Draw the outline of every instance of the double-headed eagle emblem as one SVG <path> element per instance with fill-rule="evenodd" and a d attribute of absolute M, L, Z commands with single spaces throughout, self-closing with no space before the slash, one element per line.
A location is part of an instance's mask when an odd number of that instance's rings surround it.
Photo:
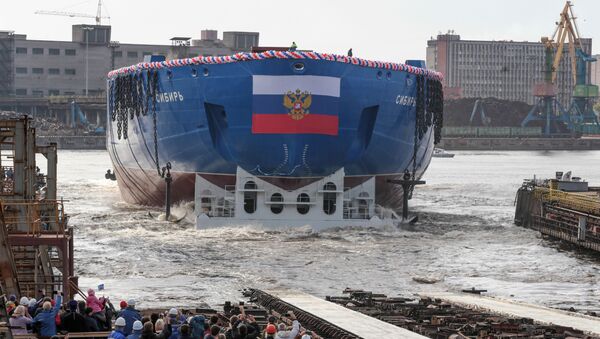
<path fill-rule="evenodd" d="M 289 110 L 288 115 L 294 120 L 300 120 L 310 113 L 308 109 L 312 103 L 312 98 L 311 94 L 307 91 L 302 91 L 298 88 L 295 92 L 289 91 L 284 95 L 283 101 L 283 105 Z"/>

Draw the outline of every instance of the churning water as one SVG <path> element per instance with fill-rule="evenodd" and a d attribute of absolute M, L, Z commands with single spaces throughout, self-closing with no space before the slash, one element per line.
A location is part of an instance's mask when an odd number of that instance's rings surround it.
<path fill-rule="evenodd" d="M 540 177 L 552 177 L 556 170 L 569 170 L 596 185 L 600 185 L 600 152 L 458 152 L 454 159 L 434 158 L 424 178 L 428 183 L 416 189 L 411 208 L 420 214 L 420 223 L 403 229 L 336 229 L 314 234 L 307 229 L 265 230 L 250 227 L 196 230 L 191 216 L 193 211 L 191 203 L 174 207 L 175 214 L 189 216 L 177 225 L 156 220 L 160 210 L 129 205 L 121 201 L 116 182 L 104 180 L 104 172 L 112 166 L 105 151 L 60 151 L 59 156 L 59 193 L 67 201 L 66 208 L 71 217 L 70 224 L 76 227 L 76 271 L 83 289 L 105 283 L 105 294 L 113 299 L 136 298 L 140 307 L 179 305 L 191 306 L 204 303 L 214 304 L 240 298 L 238 290 L 245 287 L 271 288 L 288 287 L 321 296 L 339 294 L 344 287 L 361 288 L 383 293 L 408 296 L 421 291 L 458 290 L 464 288 L 486 288 L 490 294 L 553 307 L 600 310 L 600 259 L 592 255 L 562 248 L 559 242 L 543 239 L 537 232 L 513 226 L 514 198 L 521 181 L 536 174 Z M 437 282 L 433 284 L 422 284 L 414 280 L 423 277 Z"/>

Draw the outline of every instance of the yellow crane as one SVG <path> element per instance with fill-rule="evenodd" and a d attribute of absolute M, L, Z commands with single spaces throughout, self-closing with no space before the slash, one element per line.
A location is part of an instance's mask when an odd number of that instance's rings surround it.
<path fill-rule="evenodd" d="M 534 95 L 538 98 L 537 102 L 520 125 L 525 126 L 532 121 L 541 120 L 546 122 L 544 134 L 548 136 L 555 133 L 561 133 L 559 124 L 563 123 L 572 132 L 583 132 L 587 129 L 595 128 L 600 130 L 600 124 L 592 108 L 593 102 L 598 95 L 598 86 L 588 84 L 587 73 L 587 64 L 597 61 L 583 50 L 583 46 L 573 10 L 571 1 L 566 1 L 555 29 L 551 37 L 542 37 L 541 41 L 545 47 L 545 72 L 544 83 L 534 85 Z M 572 98 L 568 107 L 565 111 L 556 99 L 556 86 L 557 74 L 567 42 L 569 59 L 574 87 Z"/>
<path fill-rule="evenodd" d="M 572 75 L 574 83 L 577 83 L 577 49 L 583 51 L 583 49 L 579 32 L 576 22 L 576 18 L 572 10 L 573 4 L 568 0 L 560 14 L 560 20 L 556 24 L 555 31 L 551 37 L 542 37 L 541 41 L 546 47 L 556 51 L 552 65 L 552 83 L 556 83 L 557 73 L 567 39 L 568 39 L 568 51 L 571 64 Z"/>

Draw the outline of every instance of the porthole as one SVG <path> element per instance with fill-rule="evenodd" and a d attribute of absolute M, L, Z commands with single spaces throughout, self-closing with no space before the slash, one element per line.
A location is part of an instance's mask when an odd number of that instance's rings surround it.
<path fill-rule="evenodd" d="M 382 71 L 378 71 L 376 75 L 377 79 L 381 79 L 383 74 Z"/>
<path fill-rule="evenodd" d="M 198 74 L 197 69 L 193 68 L 192 67 L 191 72 L 192 77 L 197 77 Z"/>
<path fill-rule="evenodd" d="M 306 68 L 305 67 L 304 63 L 298 62 L 296 63 L 294 63 L 293 67 L 295 71 L 302 71 Z"/>
<path fill-rule="evenodd" d="M 208 76 L 209 75 L 209 71 L 208 68 L 204 68 L 203 70 L 203 74 L 204 76 Z"/>

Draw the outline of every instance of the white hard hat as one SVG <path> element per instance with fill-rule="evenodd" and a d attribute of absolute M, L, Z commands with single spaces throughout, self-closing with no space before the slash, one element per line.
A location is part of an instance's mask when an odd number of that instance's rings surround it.
<path fill-rule="evenodd" d="M 170 315 L 177 315 L 178 313 L 177 309 L 175 308 L 171 308 L 168 313 Z"/>
<path fill-rule="evenodd" d="M 123 317 L 119 317 L 115 322 L 115 326 L 123 327 L 126 326 L 126 322 L 124 318 Z"/>
<path fill-rule="evenodd" d="M 142 322 L 138 320 L 136 320 L 133 324 L 132 329 L 135 330 L 142 330 L 143 326 Z"/>

